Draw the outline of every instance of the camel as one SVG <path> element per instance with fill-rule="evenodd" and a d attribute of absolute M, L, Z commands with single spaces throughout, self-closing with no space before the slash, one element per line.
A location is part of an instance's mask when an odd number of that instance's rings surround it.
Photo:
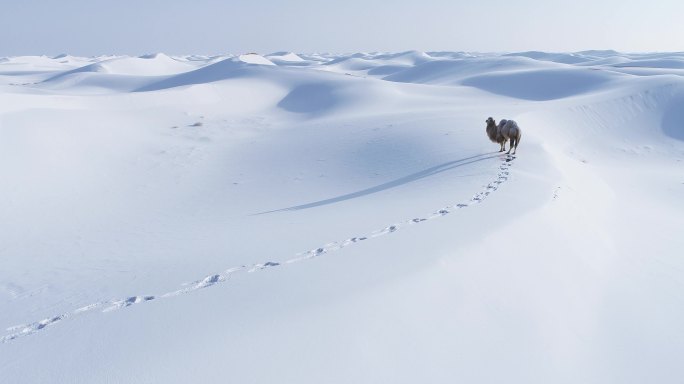
<path fill-rule="evenodd" d="M 497 126 L 495 121 L 491 116 L 486 121 L 487 125 L 486 132 L 491 141 L 501 144 L 499 153 L 505 151 L 506 142 L 510 140 L 510 145 L 507 154 L 510 154 L 512 149 L 514 155 L 521 138 L 521 130 L 515 121 L 502 119 Z"/>

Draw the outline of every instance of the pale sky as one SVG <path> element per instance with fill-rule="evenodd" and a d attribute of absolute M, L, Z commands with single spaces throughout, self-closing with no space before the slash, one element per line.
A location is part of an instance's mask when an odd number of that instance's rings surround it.
<path fill-rule="evenodd" d="M 396 51 L 412 50 L 431 51 L 467 51 L 490 52 L 538 50 L 558 52 L 597 49 L 612 49 L 625 52 L 684 51 L 684 0 L 633 1 L 629 0 L 479 0 L 463 1 L 431 0 L 397 1 L 351 0 L 342 1 L 310 0 L 237 0 L 0 0 L 0 56 L 31 55 L 68 53 L 73 55 L 124 54 L 135 55 L 160 52 L 171 54 L 271 53 L 275 51 L 318 52 Z"/>

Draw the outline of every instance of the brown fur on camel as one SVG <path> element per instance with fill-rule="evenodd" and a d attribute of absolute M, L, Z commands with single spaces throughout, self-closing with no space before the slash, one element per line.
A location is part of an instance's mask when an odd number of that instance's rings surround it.
<path fill-rule="evenodd" d="M 505 149 L 505 145 L 506 139 L 498 131 L 498 127 L 495 121 L 491 116 L 486 121 L 487 125 L 486 130 L 487 135 L 492 142 L 500 144 L 500 151 L 498 152 L 503 152 Z"/>

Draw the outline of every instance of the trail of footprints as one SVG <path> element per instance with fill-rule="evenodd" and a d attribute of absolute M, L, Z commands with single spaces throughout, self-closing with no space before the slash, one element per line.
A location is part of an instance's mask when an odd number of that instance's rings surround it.
<path fill-rule="evenodd" d="M 295 257 L 281 263 L 272 261 L 230 268 L 220 273 L 207 276 L 204 278 L 185 285 L 181 289 L 158 295 L 149 295 L 133 296 L 121 299 L 116 299 L 94 303 L 60 315 L 51 317 L 34 322 L 10 327 L 5 330 L 9 333 L 0 339 L 0 342 L 5 343 L 12 341 L 18 338 L 32 334 L 50 327 L 66 319 L 99 309 L 103 312 L 108 312 L 125 308 L 145 302 L 173 297 L 209 287 L 227 281 L 231 274 L 242 271 L 249 273 L 257 272 L 266 269 L 299 262 L 318 257 L 366 240 L 394 233 L 405 227 L 417 224 L 447 215 L 457 210 L 480 203 L 499 188 L 509 177 L 509 169 L 516 156 L 507 155 L 502 160 L 496 179 L 487 185 L 466 202 L 447 206 L 423 218 L 414 218 L 393 224 L 364 236 L 353 237 L 342 241 L 329 243 L 314 249 L 299 253 Z"/>

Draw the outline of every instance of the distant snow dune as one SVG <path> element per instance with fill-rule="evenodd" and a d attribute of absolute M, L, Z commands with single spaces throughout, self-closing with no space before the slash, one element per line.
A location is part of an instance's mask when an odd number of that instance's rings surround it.
<path fill-rule="evenodd" d="M 464 52 L 250 53 L 235 55 L 166 55 L 78 57 L 68 55 L 0 57 L 0 383 L 185 383 L 189 382 L 320 383 L 646 383 L 677 383 L 684 375 L 679 356 L 684 355 L 684 258 L 684 236 L 684 53 L 627 54 L 608 50 L 566 53 L 522 52 L 501 54 Z M 516 120 L 524 133 L 516 156 L 502 155 L 485 134 L 486 118 Z"/>

